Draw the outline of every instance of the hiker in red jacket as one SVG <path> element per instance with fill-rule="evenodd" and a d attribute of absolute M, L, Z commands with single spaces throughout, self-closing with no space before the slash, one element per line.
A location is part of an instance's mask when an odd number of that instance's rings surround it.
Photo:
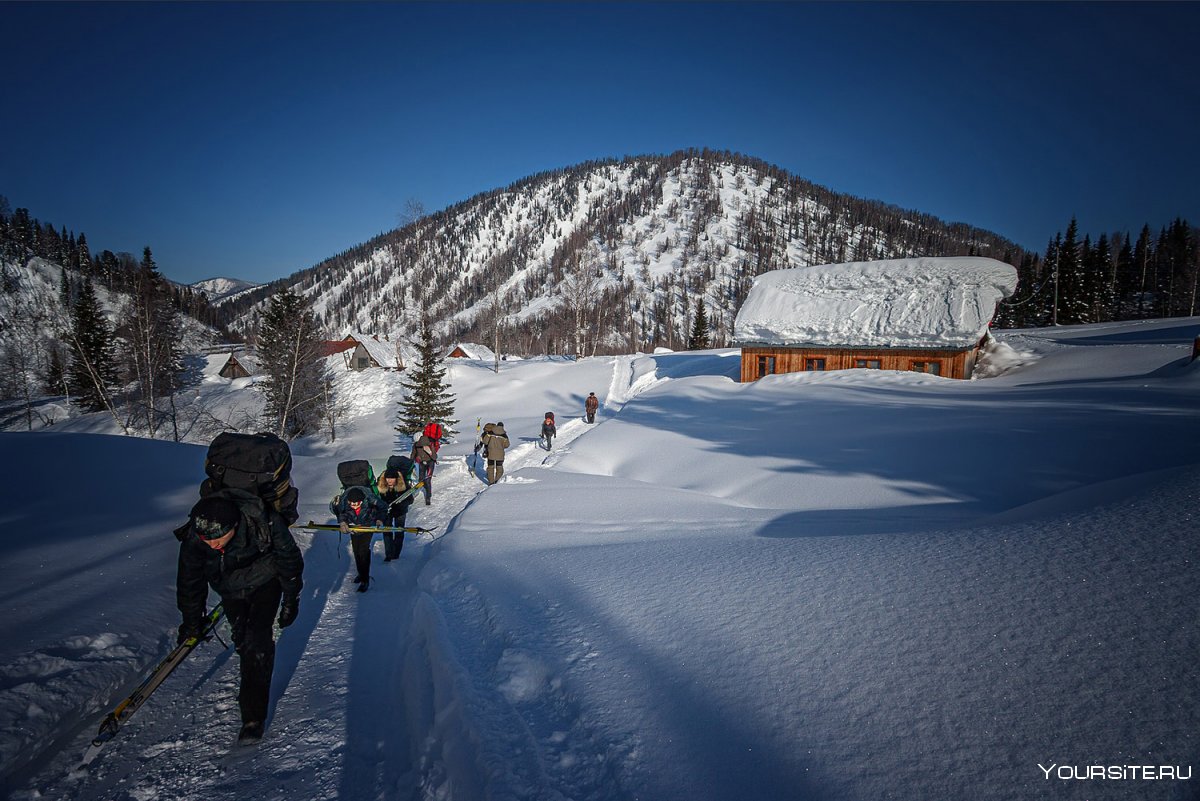
<path fill-rule="evenodd" d="M 586 419 L 587 423 L 591 424 L 594 423 L 595 415 L 599 405 L 599 401 L 594 392 L 590 392 L 585 402 Z"/>

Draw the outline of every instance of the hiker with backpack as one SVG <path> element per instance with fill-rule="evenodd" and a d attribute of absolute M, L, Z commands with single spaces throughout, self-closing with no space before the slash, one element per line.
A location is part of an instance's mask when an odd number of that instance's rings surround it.
<path fill-rule="evenodd" d="M 267 712 L 275 655 L 273 624 L 277 618 L 280 628 L 288 627 L 297 619 L 304 561 L 283 516 L 249 491 L 223 487 L 200 499 L 191 509 L 188 523 L 174 531 L 180 541 L 177 578 L 177 605 L 183 619 L 178 631 L 178 643 L 202 635 L 210 586 L 219 594 L 232 630 L 232 638 L 240 663 L 240 685 L 238 702 L 242 723 L 238 742 L 250 744 L 262 738 Z"/>
<path fill-rule="evenodd" d="M 545 450 L 550 451 L 552 446 L 552 440 L 556 435 L 556 429 L 555 420 L 553 412 L 546 412 L 541 429 L 541 436 L 544 441 Z"/>
<path fill-rule="evenodd" d="M 356 527 L 382 527 L 385 511 L 373 488 L 362 486 L 356 486 L 348 489 L 342 494 L 336 507 L 336 517 L 341 533 L 349 533 L 357 572 L 355 579 L 358 592 L 366 592 L 369 586 L 371 546 L 374 533 L 350 531 Z"/>
<path fill-rule="evenodd" d="M 418 467 L 419 475 L 419 481 L 423 482 L 423 492 L 426 505 L 431 505 L 431 480 L 437 460 L 436 452 L 437 448 L 428 435 L 422 433 L 414 442 L 410 458 Z"/>
<path fill-rule="evenodd" d="M 594 392 L 590 392 L 585 401 L 585 410 L 586 422 L 590 424 L 594 423 L 595 415 L 598 409 L 599 401 Z"/>
<path fill-rule="evenodd" d="M 505 452 L 510 443 L 502 422 L 492 423 L 487 424 L 481 437 L 481 444 L 487 460 L 487 478 L 489 486 L 497 483 L 503 475 L 503 464 Z"/>
<path fill-rule="evenodd" d="M 399 558 L 403 547 L 407 512 L 413 501 L 411 495 L 400 502 L 398 499 L 411 488 L 408 478 L 408 471 L 390 467 L 381 475 L 376 489 L 381 502 L 385 507 L 383 526 L 396 528 L 395 532 L 385 531 L 383 537 L 385 557 L 384 561 L 388 562 Z M 405 457 L 393 457 L 388 460 L 390 466 L 393 459 Z"/>

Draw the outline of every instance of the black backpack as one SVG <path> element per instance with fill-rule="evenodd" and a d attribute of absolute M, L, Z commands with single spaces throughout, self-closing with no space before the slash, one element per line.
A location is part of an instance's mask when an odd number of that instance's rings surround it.
<path fill-rule="evenodd" d="M 243 490 L 258 498 L 281 515 L 289 526 L 298 519 L 298 492 L 291 482 L 292 457 L 287 443 L 275 435 L 267 433 L 249 434 L 222 432 L 211 442 L 205 461 L 205 471 L 208 477 L 201 483 L 200 497 L 207 497 L 227 488 Z"/>
<path fill-rule="evenodd" d="M 414 464 L 412 460 L 408 457 L 400 454 L 396 454 L 388 457 L 386 469 L 399 471 L 403 477 L 410 477 Z"/>
<path fill-rule="evenodd" d="M 337 467 L 337 473 L 343 491 L 353 487 L 365 487 L 374 490 L 376 482 L 372 467 L 368 460 L 350 460 L 339 463 Z"/>

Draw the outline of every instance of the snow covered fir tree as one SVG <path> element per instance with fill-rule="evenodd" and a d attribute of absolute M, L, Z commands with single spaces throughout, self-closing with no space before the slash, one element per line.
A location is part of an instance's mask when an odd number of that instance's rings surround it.
<path fill-rule="evenodd" d="M 441 423 L 448 439 L 456 433 L 454 426 L 459 420 L 454 419 L 455 395 L 449 391 L 445 380 L 446 370 L 433 340 L 431 329 L 427 325 L 422 327 L 418 362 L 411 370 L 411 376 L 401 383 L 408 395 L 399 402 L 398 422 L 395 428 L 398 432 L 412 437 L 422 430 L 426 423 L 431 421 Z"/>

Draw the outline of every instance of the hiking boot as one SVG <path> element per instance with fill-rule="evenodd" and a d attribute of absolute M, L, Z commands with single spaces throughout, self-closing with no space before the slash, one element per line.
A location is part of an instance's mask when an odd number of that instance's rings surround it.
<path fill-rule="evenodd" d="M 240 744 L 250 744 L 260 741 L 263 735 L 264 725 L 262 721 L 251 721 L 243 723 L 237 739 Z"/>
<path fill-rule="evenodd" d="M 361 593 L 365 593 L 368 589 L 369 585 L 369 582 L 365 581 L 360 583 L 356 591 Z"/>

